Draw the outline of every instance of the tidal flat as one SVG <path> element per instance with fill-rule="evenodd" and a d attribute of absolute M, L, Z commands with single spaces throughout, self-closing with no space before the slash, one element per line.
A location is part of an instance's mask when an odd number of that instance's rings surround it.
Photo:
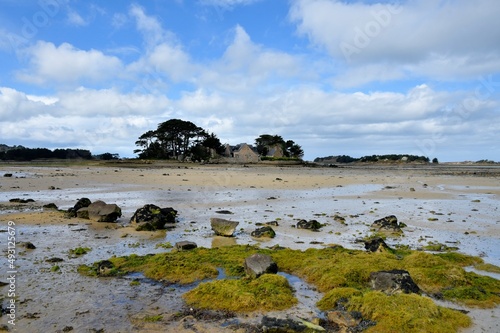
<path fill-rule="evenodd" d="M 498 285 L 500 260 L 500 169 L 496 167 L 399 165 L 333 168 L 247 165 L 143 164 L 114 163 L 93 165 L 2 165 L 0 175 L 11 173 L 13 177 L 0 177 L 0 231 L 6 231 L 8 221 L 15 222 L 17 247 L 16 327 L 24 332 L 74 331 L 79 332 L 208 332 L 257 331 L 263 315 L 281 318 L 298 317 L 307 319 L 324 318 L 326 309 L 334 307 L 335 292 L 352 294 L 351 307 L 377 323 L 369 304 L 378 303 L 382 312 L 382 296 L 364 290 L 367 271 L 358 266 L 355 282 L 339 282 L 318 268 L 332 265 L 315 261 L 335 248 L 353 252 L 355 256 L 367 256 L 362 240 L 377 233 L 370 227 L 374 221 L 392 214 L 406 225 L 401 235 L 383 234 L 388 247 L 407 252 L 376 255 L 393 257 L 375 260 L 372 266 L 377 269 L 405 268 L 428 294 L 445 291 L 442 299 L 425 298 L 435 306 L 464 310 L 473 322 L 450 329 L 459 332 L 499 331 Z M 281 277 L 268 283 L 281 285 L 284 278 L 291 287 L 290 307 L 284 308 L 233 309 L 215 306 L 221 301 L 210 300 L 214 309 L 227 311 L 232 315 L 208 317 L 199 315 L 198 308 L 208 308 L 184 295 L 203 294 L 200 283 L 228 283 L 207 287 L 227 289 L 243 287 L 230 280 L 240 276 L 221 264 L 213 265 L 206 270 L 209 274 L 184 282 L 148 275 L 146 267 L 113 277 L 92 277 L 78 272 L 81 266 L 91 267 L 95 262 L 137 256 L 176 254 L 169 246 L 182 241 L 194 242 L 199 246 L 191 255 L 201 252 L 245 248 L 268 253 L 277 261 Z M 445 256 L 449 253 L 477 257 L 455 271 L 456 281 L 481 280 L 478 285 L 491 283 L 489 305 L 458 301 L 457 294 L 436 282 L 430 283 L 427 275 L 402 261 L 429 255 Z M 67 219 L 60 211 L 41 208 L 51 202 L 61 210 L 68 210 L 81 197 L 118 204 L 124 214 L 114 223 L 105 223 L 76 218 Z M 146 203 L 178 210 L 178 221 L 173 228 L 151 232 L 138 232 L 130 223 L 131 215 Z M 210 226 L 210 217 L 219 217 L 240 222 L 233 238 L 216 236 Z M 276 237 L 270 239 L 257 239 L 251 236 L 252 230 L 272 221 Z M 300 219 L 319 221 L 322 227 L 317 231 L 295 228 Z M 28 203 L 9 202 L 14 198 L 35 200 Z M 302 258 L 306 253 L 311 258 L 298 263 L 289 258 Z M 186 278 L 191 276 L 190 269 L 185 267 L 181 275 Z M 236 256 L 235 272 L 241 265 L 242 257 Z M 23 242 L 31 242 L 36 249 L 23 248 Z M 7 267 L 7 255 L 2 255 L 1 267 Z M 2 244 L 6 244 L 7 233 L 0 233 Z M 362 294 L 350 293 L 348 288 L 362 290 Z M 386 268 L 383 264 L 398 259 L 399 266 L 393 262 Z M 186 267 L 195 260 L 185 258 Z M 3 305 L 8 301 L 2 289 Z M 392 301 L 404 303 L 403 296 Z M 9 328 L 4 314 L 0 319 Z M 367 328 L 377 332 L 377 325 Z M 482 280 L 484 276 L 491 278 L 487 283 Z M 433 308 L 430 313 L 444 312 Z M 52 262 L 55 257 L 63 261 Z M 379 317 L 379 330 L 383 327 Z"/>

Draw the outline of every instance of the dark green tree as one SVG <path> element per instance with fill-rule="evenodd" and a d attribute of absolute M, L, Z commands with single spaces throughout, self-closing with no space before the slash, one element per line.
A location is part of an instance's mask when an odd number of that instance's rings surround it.
<path fill-rule="evenodd" d="M 304 152 L 302 148 L 292 140 L 285 141 L 280 135 L 274 135 L 264 134 L 256 138 L 255 142 L 258 153 L 263 156 L 266 156 L 273 147 L 279 146 L 282 150 L 285 157 L 296 158 L 303 158 Z"/>
<path fill-rule="evenodd" d="M 171 119 L 159 124 L 156 130 L 150 130 L 140 136 L 136 143 L 136 145 L 142 148 L 134 150 L 134 153 L 139 153 L 139 158 L 153 158 L 162 159 L 171 158 L 184 160 L 185 158 L 190 157 L 194 160 L 201 161 L 209 158 L 214 154 L 211 152 L 220 153 L 223 151 L 223 147 L 219 139 L 213 133 L 209 134 L 202 128 L 189 121 L 185 121 L 180 119 Z"/>

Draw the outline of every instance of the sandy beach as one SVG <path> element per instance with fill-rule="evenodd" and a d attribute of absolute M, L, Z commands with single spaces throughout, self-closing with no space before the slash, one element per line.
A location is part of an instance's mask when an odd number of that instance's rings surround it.
<path fill-rule="evenodd" d="M 98 165 L 0 165 L 0 224 L 2 244 L 6 244 L 8 221 L 14 222 L 17 235 L 16 242 L 32 242 L 37 248 L 33 250 L 18 249 L 18 268 L 17 291 L 19 303 L 17 321 L 18 332 L 57 332 L 72 327 L 75 332 L 180 332 L 221 332 L 225 330 L 220 324 L 194 320 L 195 324 L 186 325 L 182 320 L 167 320 L 183 306 L 180 296 L 186 290 L 167 288 L 161 284 L 143 283 L 138 288 L 129 288 L 130 278 L 112 279 L 95 279 L 82 276 L 75 271 L 79 264 L 88 264 L 114 256 L 165 252 L 156 245 L 167 242 L 192 241 L 203 247 L 237 244 L 256 244 L 263 247 L 278 245 L 295 249 L 320 248 L 330 244 L 339 244 L 347 248 L 364 249 L 356 240 L 369 234 L 372 221 L 392 214 L 407 225 L 403 237 L 387 238 L 388 245 L 403 244 L 415 250 L 434 242 L 458 247 L 458 252 L 482 257 L 485 262 L 500 266 L 500 168 L 472 166 L 419 166 L 405 165 L 329 168 L 294 166 L 166 164 L 136 164 L 116 163 Z M 45 204 L 54 203 L 61 209 L 69 209 L 82 197 L 116 204 L 121 207 L 123 215 L 116 223 L 100 223 L 76 218 L 68 219 L 58 212 L 41 208 Z M 134 211 L 146 204 L 172 207 L 180 213 L 177 228 L 168 231 L 138 232 L 129 223 Z M 319 314 L 314 304 L 320 296 L 302 281 L 296 281 L 295 289 L 303 292 L 300 304 L 291 310 L 275 314 L 279 316 L 297 315 L 308 318 Z M 498 308 L 468 311 L 475 324 L 465 332 L 498 331 Z M 212 217 L 221 217 L 241 222 L 234 238 L 215 237 L 208 221 Z M 250 237 L 256 223 L 279 221 L 275 238 L 264 242 Z M 298 219 L 315 219 L 325 225 L 320 232 L 313 233 L 291 227 Z M 148 323 L 141 319 L 152 313 L 163 313 L 165 320 L 160 323 Z M 80 246 L 93 249 L 85 256 L 73 257 L 67 251 Z M 53 265 L 45 260 L 54 257 L 62 258 L 59 273 L 50 272 Z M 31 199 L 35 201 L 24 204 L 8 202 L 12 198 Z M 347 223 L 341 225 L 332 218 L 336 215 L 344 217 Z M 250 322 L 257 320 L 261 314 L 252 314 L 245 319 Z M 5 254 L 0 266 L 7 267 Z M 218 214 L 223 209 L 232 214 Z M 6 316 L 0 319 L 5 324 Z"/>

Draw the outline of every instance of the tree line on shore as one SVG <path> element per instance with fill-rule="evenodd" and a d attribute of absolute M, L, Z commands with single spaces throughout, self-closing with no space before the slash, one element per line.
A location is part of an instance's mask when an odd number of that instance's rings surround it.
<path fill-rule="evenodd" d="M 314 160 L 314 162 L 319 163 L 342 163 L 365 162 L 371 162 L 390 161 L 394 162 L 396 161 L 415 162 L 426 163 L 430 163 L 430 159 L 425 156 L 421 156 L 405 154 L 388 154 L 384 155 L 369 155 L 358 158 L 356 158 L 346 155 L 319 157 Z M 431 163 L 438 163 L 438 158 L 434 158 Z"/>
<path fill-rule="evenodd" d="M 45 148 L 28 148 L 21 146 L 16 146 L 10 147 L 6 145 L 1 145 L 2 151 L 0 151 L 0 160 L 19 161 L 30 161 L 40 159 L 76 159 L 89 160 L 93 159 L 106 160 L 120 159 L 118 154 L 106 153 L 97 155 L 93 155 L 89 150 L 81 149 L 56 149 L 52 150 Z"/>

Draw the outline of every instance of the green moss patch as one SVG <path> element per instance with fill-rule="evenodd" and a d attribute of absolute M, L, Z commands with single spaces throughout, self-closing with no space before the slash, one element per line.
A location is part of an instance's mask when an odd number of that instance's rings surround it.
<path fill-rule="evenodd" d="M 77 248 L 68 250 L 71 255 L 75 255 L 78 256 L 86 254 L 90 251 L 91 251 L 91 248 L 85 247 L 79 247 Z"/>
<path fill-rule="evenodd" d="M 273 310 L 282 310 L 287 309 L 296 304 L 298 300 L 293 296 L 293 291 L 286 278 L 282 276 L 274 274 L 265 274 L 256 279 L 247 279 L 249 278 L 219 280 L 211 282 L 201 283 L 195 288 L 188 292 L 183 296 L 188 305 L 199 308 L 243 312 L 262 310 L 266 311 Z"/>
<path fill-rule="evenodd" d="M 477 307 L 488 308 L 500 304 L 500 280 L 465 271 L 464 267 L 485 265 L 482 259 L 453 252 L 435 254 L 403 248 L 378 253 L 346 249 L 337 245 L 322 249 L 292 250 L 277 246 L 272 249 L 263 249 L 253 246 L 235 245 L 212 249 L 198 248 L 189 251 L 173 252 L 142 256 L 133 255 L 108 259 L 114 265 L 109 271 L 111 275 L 141 272 L 148 278 L 182 284 L 217 278 L 219 269 L 223 269 L 228 279 L 203 282 L 183 296 L 185 300 L 191 307 L 241 312 L 279 310 L 288 308 L 297 302 L 286 279 L 278 275 L 266 275 L 254 280 L 244 277 L 244 259 L 255 253 L 263 253 L 271 256 L 281 271 L 298 276 L 316 287 L 324 296 L 317 304 L 320 309 L 326 311 L 334 309 L 341 303 L 352 311 L 360 311 L 364 317 L 378 323 L 369 330 L 373 332 L 453 332 L 470 324 L 470 320 L 463 313 L 436 306 L 430 298 L 414 294 L 410 295 L 400 294 L 389 296 L 370 290 L 370 273 L 377 271 L 399 269 L 407 270 L 425 295 L 440 295 L 446 300 Z M 98 275 L 99 262 L 91 266 L 80 267 L 79 272 L 88 275 Z"/>
<path fill-rule="evenodd" d="M 436 332 L 444 333 L 458 332 L 458 329 L 467 327 L 471 325 L 471 319 L 461 312 L 438 306 L 429 298 L 420 296 L 415 294 L 399 294 L 388 296 L 380 292 L 375 291 L 371 291 L 359 296 L 353 296 L 349 301 L 347 305 L 350 310 L 359 311 L 367 318 L 376 322 L 376 325 L 367 329 L 366 332 Z"/>

